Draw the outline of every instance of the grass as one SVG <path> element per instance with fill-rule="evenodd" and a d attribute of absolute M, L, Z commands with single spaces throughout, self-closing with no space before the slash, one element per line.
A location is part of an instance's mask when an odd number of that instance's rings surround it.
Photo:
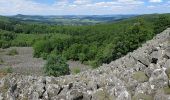
<path fill-rule="evenodd" d="M 153 100 L 153 97 L 150 95 L 148 95 L 141 93 L 139 94 L 138 94 L 132 97 L 132 100 Z"/>
<path fill-rule="evenodd" d="M 6 68 L 1 68 L 0 71 L 0 73 L 5 73 L 3 74 L 12 73 L 13 72 L 13 68 L 11 67 L 4 67 Z"/>
<path fill-rule="evenodd" d="M 168 87 L 164 87 L 166 88 L 163 88 L 165 94 L 170 94 L 170 88 Z"/>
<path fill-rule="evenodd" d="M 80 68 L 77 67 L 73 69 L 73 73 L 76 74 L 80 73 Z"/>
<path fill-rule="evenodd" d="M 5 76 L 10 73 L 13 73 L 13 68 L 11 67 L 6 67 L 4 68 L 0 68 L 0 78 Z"/>
<path fill-rule="evenodd" d="M 133 75 L 133 78 L 139 82 L 144 82 L 148 81 L 148 78 L 144 72 L 140 71 L 137 72 L 136 71 Z"/>
<path fill-rule="evenodd" d="M 5 50 L 1 49 L 0 48 L 0 53 L 5 52 Z"/>
<path fill-rule="evenodd" d="M 10 52 L 7 53 L 7 55 L 14 56 L 18 54 L 18 51 L 16 49 L 12 49 L 8 51 Z"/>
<path fill-rule="evenodd" d="M 0 64 L 1 66 L 4 62 L 0 57 Z"/>

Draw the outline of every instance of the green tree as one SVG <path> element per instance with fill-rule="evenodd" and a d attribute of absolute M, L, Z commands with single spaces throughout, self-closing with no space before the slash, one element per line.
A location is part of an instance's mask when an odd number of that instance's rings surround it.
<path fill-rule="evenodd" d="M 170 19 L 165 15 L 160 15 L 157 21 L 155 21 L 154 26 L 155 24 L 154 31 L 156 34 L 157 34 L 161 32 L 167 28 L 170 27 Z"/>
<path fill-rule="evenodd" d="M 63 75 L 68 75 L 70 71 L 69 68 L 68 64 L 66 64 L 65 60 L 59 56 L 53 55 L 52 55 L 48 57 L 46 65 L 44 67 L 44 73 L 45 71 L 46 75 L 53 76 L 57 77 Z"/>

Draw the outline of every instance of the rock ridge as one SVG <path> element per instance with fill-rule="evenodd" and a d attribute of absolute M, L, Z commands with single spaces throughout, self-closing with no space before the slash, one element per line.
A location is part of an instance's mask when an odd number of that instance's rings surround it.
<path fill-rule="evenodd" d="M 125 56 L 121 58 L 111 62 L 110 64 L 104 64 L 100 67 L 94 70 L 90 70 L 80 73 L 76 75 L 72 75 L 57 77 L 32 76 L 27 76 L 15 74 L 10 75 L 0 78 L 0 100 L 170 100 L 170 87 L 169 89 L 170 83 L 170 27 L 164 31 L 153 38 L 152 40 L 148 41 L 135 51 L 129 53 Z"/>

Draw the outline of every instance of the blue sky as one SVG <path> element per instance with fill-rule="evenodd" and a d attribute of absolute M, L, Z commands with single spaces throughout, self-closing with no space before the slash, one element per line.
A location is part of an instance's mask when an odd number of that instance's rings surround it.
<path fill-rule="evenodd" d="M 170 0 L 0 0 L 0 15 L 13 15 L 17 14 L 36 15 L 96 15 L 115 14 L 139 14 L 158 13 L 170 13 Z"/>

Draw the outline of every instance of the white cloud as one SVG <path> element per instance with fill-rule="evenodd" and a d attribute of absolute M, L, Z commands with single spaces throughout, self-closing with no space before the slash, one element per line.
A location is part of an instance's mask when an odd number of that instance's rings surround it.
<path fill-rule="evenodd" d="M 132 4 L 142 4 L 145 3 L 139 0 L 118 0 L 119 3 Z"/>
<path fill-rule="evenodd" d="M 72 3 L 79 5 L 83 5 L 91 3 L 91 0 L 76 0 Z"/>
<path fill-rule="evenodd" d="M 163 1 L 161 0 L 149 0 L 149 2 L 154 3 L 159 3 Z"/>
<path fill-rule="evenodd" d="M 155 6 L 151 5 L 150 6 L 146 6 L 151 9 L 155 8 Z"/>
<path fill-rule="evenodd" d="M 24 14 L 43 15 L 58 15 L 77 14 L 118 14 L 137 13 L 144 13 L 150 11 L 148 12 L 152 11 L 148 8 L 153 8 L 154 11 L 158 11 L 156 10 L 158 9 L 151 7 L 156 5 L 153 4 L 152 6 L 145 6 L 145 2 L 142 0 L 115 0 L 108 2 L 110 1 L 96 2 L 91 2 L 94 0 L 75 0 L 72 2 L 68 0 L 58 0 L 54 3 L 50 5 L 51 4 L 44 4 L 35 2 L 35 0 L 0 0 L 0 15 L 4 15 Z M 157 2 L 161 0 L 159 0 L 150 0 L 150 2 Z M 163 10 L 163 7 L 162 8 Z"/>

